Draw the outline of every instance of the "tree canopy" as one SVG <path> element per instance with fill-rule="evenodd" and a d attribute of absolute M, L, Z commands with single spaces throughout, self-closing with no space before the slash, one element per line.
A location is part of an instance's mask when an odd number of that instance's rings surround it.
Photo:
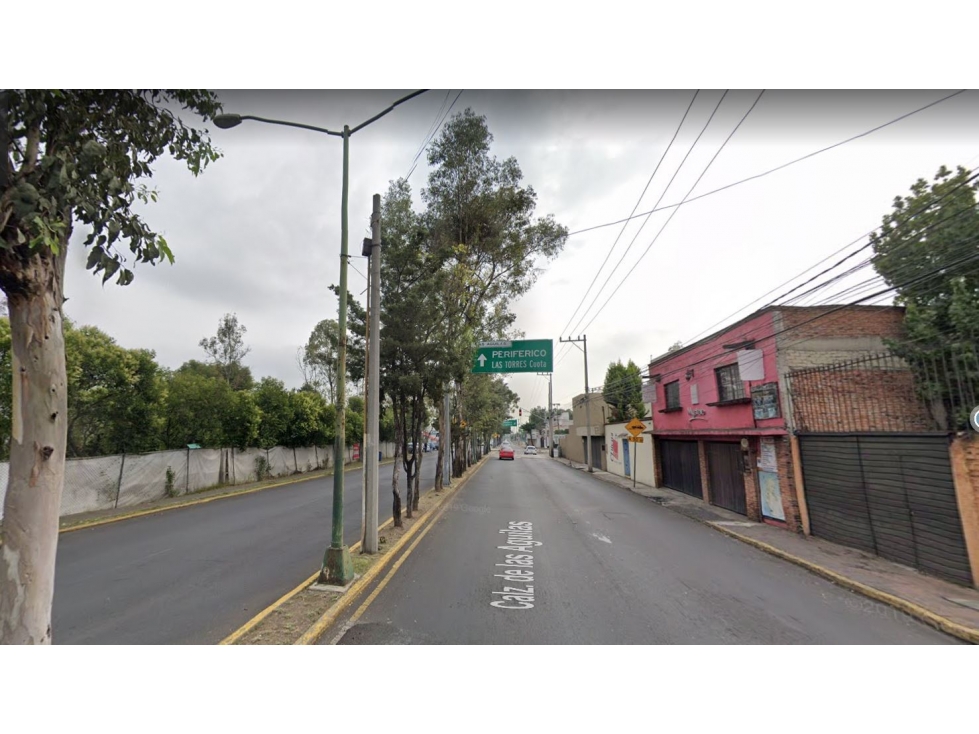
<path fill-rule="evenodd" d="M 916 373 L 919 386 L 937 421 L 943 428 L 967 428 L 969 412 L 974 408 L 969 384 L 979 389 L 979 270 L 976 266 L 979 250 L 979 207 L 976 194 L 979 189 L 979 177 L 960 166 L 954 173 L 943 165 L 930 183 L 921 178 L 911 186 L 909 195 L 895 198 L 891 212 L 884 216 L 881 227 L 871 237 L 874 267 L 889 285 L 896 288 L 896 304 L 906 307 L 903 338 L 889 342 L 893 351 L 908 361 Z"/>

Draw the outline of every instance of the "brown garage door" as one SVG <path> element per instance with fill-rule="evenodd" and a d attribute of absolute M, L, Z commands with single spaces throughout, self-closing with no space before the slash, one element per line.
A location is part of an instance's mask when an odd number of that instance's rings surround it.
<path fill-rule="evenodd" d="M 662 439 L 658 441 L 660 449 L 664 485 L 699 498 L 702 497 L 702 486 L 699 459 L 698 445 L 696 441 L 687 441 Z"/>
<path fill-rule="evenodd" d="M 747 514 L 744 482 L 742 453 L 738 443 L 708 442 L 706 446 L 708 463 L 711 503 L 743 515 Z"/>

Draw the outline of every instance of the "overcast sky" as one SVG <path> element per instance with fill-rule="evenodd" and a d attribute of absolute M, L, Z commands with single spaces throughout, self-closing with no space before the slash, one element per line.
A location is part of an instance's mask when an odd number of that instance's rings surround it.
<path fill-rule="evenodd" d="M 878 132 L 765 177 L 684 205 L 639 262 L 671 210 L 634 220 L 622 234 L 579 314 L 567 324 L 620 232 L 621 224 L 573 236 L 530 292 L 514 304 L 518 328 L 530 338 L 553 338 L 560 359 L 554 373 L 554 400 L 566 406 L 583 388 L 582 354 L 556 343 L 560 336 L 588 334 L 590 385 L 600 385 L 609 361 L 632 359 L 642 367 L 673 343 L 693 336 L 870 230 L 918 177 L 931 178 L 940 166 L 979 165 L 979 93 L 967 92 Z M 337 301 L 326 287 L 338 282 L 342 147 L 339 137 L 247 121 L 233 130 L 210 130 L 224 156 L 197 179 L 174 161 L 160 161 L 153 180 L 161 200 L 145 210 L 149 225 L 164 233 L 176 257 L 175 266 L 138 266 L 132 286 L 105 285 L 84 270 L 83 232 L 75 231 L 67 277 L 67 315 L 78 323 L 99 325 L 123 346 L 153 349 L 159 362 L 174 369 L 190 358 L 204 358 L 198 340 L 215 332 L 220 315 L 233 311 L 247 328 L 248 363 L 256 377 L 273 375 L 292 388 L 301 385 L 294 354 L 320 319 L 337 317 Z M 516 156 L 526 180 L 538 193 L 538 215 L 552 214 L 572 231 L 628 217 L 693 96 L 693 92 L 525 92 L 464 90 L 452 113 L 468 107 L 487 118 L 496 157 Z M 693 196 L 768 169 L 870 129 L 951 93 L 933 90 L 921 92 L 767 92 L 695 188 Z M 350 173 L 350 249 L 355 255 L 368 232 L 372 196 L 406 173 L 447 98 L 445 89 L 428 91 L 351 138 Z M 220 92 L 226 110 L 335 128 L 360 123 L 411 90 L 360 92 Z M 731 91 L 661 201 L 663 205 L 680 202 L 760 91 Z M 716 105 L 724 90 L 703 90 L 637 211 L 652 209 Z M 547 401 L 547 380 L 528 374 L 509 377 L 524 410 Z M 423 158 L 410 179 L 417 200 L 429 172 Z M 363 303 L 366 280 L 351 268 L 348 287 Z M 616 264 L 618 269 L 577 329 L 581 315 Z M 366 273 L 366 261 L 356 256 L 352 266 Z M 611 302 L 592 320 L 612 292 Z"/>

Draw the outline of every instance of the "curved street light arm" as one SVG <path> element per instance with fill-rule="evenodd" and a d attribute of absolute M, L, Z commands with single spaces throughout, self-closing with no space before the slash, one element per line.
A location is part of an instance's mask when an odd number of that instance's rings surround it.
<path fill-rule="evenodd" d="M 422 94 L 429 90 L 423 89 L 412 93 L 396 101 L 386 109 L 371 118 L 351 129 L 349 134 L 352 134 L 358 131 L 392 111 L 396 107 L 401 104 Z"/>

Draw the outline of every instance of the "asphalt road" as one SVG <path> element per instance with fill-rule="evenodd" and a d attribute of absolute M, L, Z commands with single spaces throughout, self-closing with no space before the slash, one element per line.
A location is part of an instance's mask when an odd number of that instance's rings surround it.
<path fill-rule="evenodd" d="M 342 638 L 340 644 L 953 644 L 957 641 L 889 608 L 876 609 L 868 600 L 641 497 L 541 456 L 524 458 L 519 451 L 516 462 L 491 461 L 474 476 L 352 628 Z"/>
<path fill-rule="evenodd" d="M 63 534 L 59 539 L 53 612 L 53 642 L 57 644 L 215 644 L 316 571 L 330 540 L 333 476 Z M 349 545 L 359 541 L 361 529 L 361 471 L 345 473 L 344 512 L 344 539 Z M 380 468 L 380 522 L 390 519 L 392 463 Z M 433 486 L 437 453 L 424 454 L 421 486 L 425 492 Z M 405 480 L 402 468 L 401 493 L 405 498 Z"/>

